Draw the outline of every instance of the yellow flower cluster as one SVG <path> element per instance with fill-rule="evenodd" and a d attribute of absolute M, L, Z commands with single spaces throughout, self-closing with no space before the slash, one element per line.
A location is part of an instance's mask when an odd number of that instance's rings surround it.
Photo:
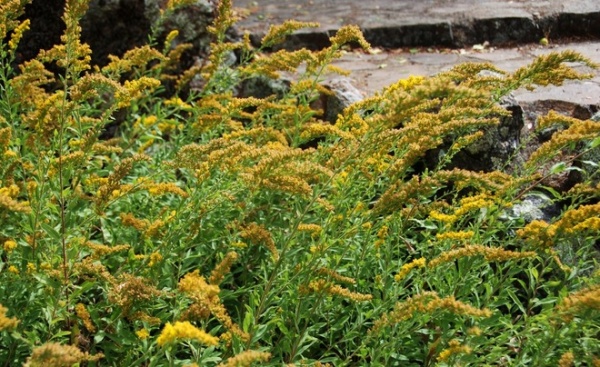
<path fill-rule="evenodd" d="M 566 319 L 571 319 L 574 315 L 582 313 L 588 310 L 600 311 L 600 285 L 593 285 L 576 292 L 569 294 L 558 306 L 558 310 L 561 311 Z"/>
<path fill-rule="evenodd" d="M 389 231 L 389 227 L 386 225 L 382 225 L 380 229 L 378 230 L 377 234 L 377 238 L 378 238 L 374 243 L 374 248 L 379 249 L 381 245 L 385 243 L 386 239 L 388 236 Z"/>
<path fill-rule="evenodd" d="M 373 210 L 377 214 L 392 213 L 398 210 L 398 209 L 411 206 L 411 204 L 416 205 L 420 197 L 430 195 L 434 190 L 438 183 L 438 181 L 428 176 L 422 177 L 415 175 L 407 181 L 400 180 L 390 186 L 375 204 Z"/>
<path fill-rule="evenodd" d="M 161 235 L 160 230 L 166 225 L 175 219 L 177 212 L 173 210 L 173 211 L 166 213 L 162 213 L 165 215 L 165 219 L 158 218 L 148 225 L 144 232 L 144 236 L 149 237 L 156 237 Z"/>
<path fill-rule="evenodd" d="M 363 302 L 370 301 L 373 297 L 372 295 L 353 292 L 336 284 L 329 282 L 324 279 L 317 279 L 319 280 L 314 280 L 309 283 L 308 286 L 302 286 L 299 290 L 303 293 L 315 292 L 313 293 L 323 294 L 323 293 L 331 295 L 338 296 L 351 300 L 355 302 Z"/>
<path fill-rule="evenodd" d="M 472 327 L 467 330 L 467 334 L 470 335 L 474 336 L 478 336 L 482 335 L 482 331 L 483 332 L 479 327 L 475 326 L 473 327 Z"/>
<path fill-rule="evenodd" d="M 310 233 L 312 237 L 318 237 L 321 233 L 323 229 L 320 225 L 316 224 L 310 224 L 302 223 L 298 225 L 297 230 L 300 232 L 308 232 Z"/>
<path fill-rule="evenodd" d="M 144 302 L 160 296 L 163 293 L 150 284 L 149 285 L 149 280 L 129 274 L 124 274 L 120 276 L 119 281 L 115 281 L 112 288 L 109 293 L 109 300 L 113 303 L 121 307 L 125 313 L 129 311 L 131 307 L 138 303 Z"/>
<path fill-rule="evenodd" d="M 483 193 L 490 192 L 501 192 L 504 188 L 512 186 L 514 182 L 514 178 L 510 175 L 499 171 L 487 172 L 477 172 L 455 168 L 451 170 L 442 170 L 435 173 L 434 177 L 441 182 L 451 182 L 455 185 L 455 189 L 458 191 L 468 187 L 473 187 Z M 478 197 L 484 199 L 492 199 L 489 197 Z"/>
<path fill-rule="evenodd" d="M 4 153 L 6 153 L 8 148 L 9 148 L 9 144 L 11 140 L 12 134 L 12 129 L 9 127 L 4 128 L 0 129 L 0 153 L 6 154 Z M 0 122 L 2 121 L 1 119 Z"/>
<path fill-rule="evenodd" d="M 460 344 L 460 341 L 453 339 L 448 343 L 448 347 L 440 352 L 437 358 L 438 362 L 444 362 L 448 360 L 452 356 L 461 353 L 465 354 L 469 354 L 473 351 L 469 346 Z"/>
<path fill-rule="evenodd" d="M 559 221 L 555 225 L 568 234 L 572 234 L 587 231 L 595 232 L 596 233 L 600 232 L 600 203 L 589 205 L 583 205 L 575 209 L 567 211 Z"/>
<path fill-rule="evenodd" d="M 149 257 L 148 267 L 152 267 L 159 263 L 163 260 L 163 256 L 158 252 L 155 251 L 150 254 Z"/>
<path fill-rule="evenodd" d="M 197 328 L 187 321 L 182 322 L 167 323 L 157 339 L 157 343 L 160 347 L 180 339 L 187 339 L 199 341 L 203 344 L 211 346 L 217 346 L 219 342 L 218 338 L 209 334 L 204 331 Z"/>
<path fill-rule="evenodd" d="M 441 241 L 446 240 L 465 241 L 470 239 L 474 236 L 474 232 L 472 231 L 447 231 L 449 232 L 445 232 L 436 234 L 436 239 L 437 239 Z"/>
<path fill-rule="evenodd" d="M 83 303 L 78 303 L 75 308 L 75 311 L 80 320 L 82 321 L 84 326 L 90 333 L 94 333 L 96 331 L 96 327 L 93 325 L 90 314 Z"/>
<path fill-rule="evenodd" d="M 314 22 L 301 22 L 293 20 L 288 20 L 279 25 L 271 25 L 266 35 L 262 39 L 260 44 L 264 47 L 271 47 L 284 41 L 286 36 L 287 36 L 298 30 L 306 28 L 315 28 L 319 27 L 319 24 Z"/>
<path fill-rule="evenodd" d="M 211 314 L 220 322 L 232 333 L 238 336 L 243 340 L 248 340 L 249 335 L 241 330 L 231 319 L 221 302 L 218 296 L 220 290 L 218 285 L 208 284 L 205 278 L 199 274 L 198 270 L 187 274 L 179 281 L 179 290 L 187 294 L 194 302 L 184 317 L 193 316 L 198 316 L 201 318 L 206 318 Z"/>
<path fill-rule="evenodd" d="M 254 244 L 262 244 L 270 251 L 272 255 L 274 260 L 278 260 L 279 254 L 274 241 L 270 233 L 267 229 L 260 225 L 256 223 L 251 223 L 241 229 L 240 235 L 242 238 Z"/>
<path fill-rule="evenodd" d="M 177 195 L 181 197 L 186 198 L 189 196 L 188 193 L 181 189 L 177 184 L 170 182 L 165 182 L 161 183 L 147 183 L 145 186 L 149 193 L 153 196 L 159 196 L 164 195 L 169 193 Z"/>
<path fill-rule="evenodd" d="M 22 22 L 14 29 L 8 44 L 9 45 L 9 49 L 12 53 L 13 52 L 15 51 L 23 35 L 23 33 L 29 30 L 30 23 L 30 19 L 27 19 Z"/>
<path fill-rule="evenodd" d="M 115 77 L 115 79 L 122 74 L 127 73 L 135 69 L 139 69 L 143 70 L 146 64 L 155 60 L 164 61 L 166 57 L 158 51 L 147 45 L 146 45 L 129 50 L 121 58 L 111 55 L 108 57 L 110 61 L 107 65 L 102 68 L 102 72 L 107 75 Z"/>
<path fill-rule="evenodd" d="M 139 154 L 129 158 L 125 158 L 114 168 L 112 173 L 110 173 L 108 177 L 97 179 L 101 184 L 97 191 L 96 195 L 94 199 L 98 207 L 102 207 L 104 205 L 111 199 L 113 192 L 120 191 L 123 187 L 119 182 L 128 175 L 133 168 L 134 163 L 151 160 L 147 155 Z M 128 189 L 123 191 L 129 191 Z"/>
<path fill-rule="evenodd" d="M 6 240 L 3 245 L 3 248 L 6 253 L 10 253 L 15 249 L 17 248 L 17 243 L 13 240 Z"/>
<path fill-rule="evenodd" d="M 349 113 L 347 112 L 342 115 L 338 115 L 335 125 L 339 130 L 347 131 L 351 134 L 356 138 L 362 137 L 369 131 L 370 127 L 369 123 L 358 113 Z M 351 105 L 351 106 L 347 108 L 351 108 L 355 105 Z"/>
<path fill-rule="evenodd" d="M 396 303 L 394 310 L 375 322 L 371 332 L 378 333 L 384 327 L 402 322 L 411 318 L 416 313 L 431 313 L 435 311 L 446 311 L 456 315 L 468 315 L 474 317 L 486 318 L 491 316 L 492 312 L 487 309 L 479 309 L 461 302 L 457 300 L 452 296 L 440 298 L 436 292 L 424 292 L 410 298 L 403 302 Z"/>
<path fill-rule="evenodd" d="M 371 46 L 365 39 L 359 27 L 352 25 L 346 25 L 337 30 L 336 34 L 332 37 L 330 39 L 333 48 L 339 48 L 346 44 L 354 42 L 358 43 L 360 47 L 367 51 Z"/>
<path fill-rule="evenodd" d="M 208 31 L 213 34 L 217 37 L 217 44 L 223 43 L 225 36 L 226 31 L 235 23 L 237 19 L 233 12 L 232 4 L 232 0 L 219 0 L 216 12 L 216 17 L 213 22 L 212 26 L 207 27 Z"/>
<path fill-rule="evenodd" d="M 147 77 L 140 77 L 139 79 L 131 81 L 125 81 L 124 85 L 124 89 L 118 90 L 115 94 L 115 98 L 117 102 L 117 108 L 123 108 L 128 107 L 133 101 L 142 97 L 146 94 L 149 94 L 162 83 L 158 80 L 153 78 Z"/>
<path fill-rule="evenodd" d="M 559 367 L 571 367 L 574 365 L 575 359 L 573 352 L 569 351 L 561 355 L 557 365 Z"/>
<path fill-rule="evenodd" d="M 4 208 L 8 211 L 25 213 L 29 213 L 31 210 L 31 208 L 28 201 L 20 201 L 16 200 L 16 198 L 20 192 L 19 187 L 13 184 L 7 187 L 0 187 L 0 208 Z"/>
<path fill-rule="evenodd" d="M 109 246 L 100 244 L 90 241 L 86 241 L 82 238 L 77 238 L 74 242 L 82 245 L 92 250 L 93 254 L 92 256 L 94 259 L 98 259 L 104 256 L 114 253 L 128 250 L 131 246 L 126 244 L 122 245 Z"/>
<path fill-rule="evenodd" d="M 434 268 L 442 264 L 450 262 L 463 257 L 468 257 L 481 255 L 484 256 L 485 260 L 489 262 L 502 261 L 506 261 L 514 259 L 531 258 L 537 256 L 537 253 L 532 251 L 524 252 L 517 252 L 505 250 L 501 248 L 492 247 L 488 247 L 480 245 L 466 245 L 468 246 L 444 252 L 436 258 L 430 260 L 428 265 L 430 268 Z"/>
<path fill-rule="evenodd" d="M 100 353 L 92 356 L 87 353 L 80 350 L 76 346 L 70 345 L 62 345 L 58 343 L 50 342 L 34 348 L 31 355 L 27 360 L 23 367 L 35 367 L 58 366 L 70 366 L 82 364 L 86 362 L 96 362 L 105 356 Z"/>
<path fill-rule="evenodd" d="M 544 248 L 548 248 L 553 245 L 556 234 L 556 228 L 543 221 L 539 220 L 534 220 L 522 228 L 517 231 L 517 235 L 521 238 L 526 242 L 536 247 Z"/>
<path fill-rule="evenodd" d="M 267 362 L 271 358 L 271 354 L 266 352 L 262 352 L 250 350 L 244 351 L 230 358 L 224 363 L 220 363 L 217 367 L 248 367 L 252 365 L 256 362 Z"/>
<path fill-rule="evenodd" d="M 19 320 L 15 318 L 10 318 L 6 316 L 8 309 L 3 306 L 0 303 L 0 331 L 9 330 L 16 328 L 19 323 Z"/>
<path fill-rule="evenodd" d="M 549 248 L 553 246 L 560 235 L 575 235 L 586 232 L 597 233 L 600 229 L 600 203 L 598 204 L 582 205 L 574 209 L 568 210 L 561 219 L 552 224 L 537 220 L 531 222 L 523 228 L 517 231 L 517 235 L 530 245 L 541 248 Z"/>
<path fill-rule="evenodd" d="M 342 283 L 349 284 L 356 284 L 356 283 L 355 279 L 345 276 L 342 275 L 335 271 L 331 269 L 322 267 L 318 269 L 316 273 L 320 275 L 323 275 Z"/>
<path fill-rule="evenodd" d="M 301 131 L 300 138 L 308 141 L 315 138 L 323 136 L 328 136 L 339 137 L 345 139 L 354 140 L 355 136 L 352 134 L 342 130 L 334 125 L 320 123 L 316 123 L 306 124 L 302 126 Z"/>
<path fill-rule="evenodd" d="M 4 40 L 7 36 L 8 32 L 16 28 L 20 23 L 16 20 L 22 12 L 22 4 L 20 0 L 3 0 L 0 4 L 0 39 Z"/>
<path fill-rule="evenodd" d="M 168 11 L 172 11 L 182 7 L 195 4 L 198 0 L 168 0 L 166 6 L 165 4 L 165 9 Z"/>
<path fill-rule="evenodd" d="M 209 278 L 209 284 L 214 285 L 219 285 L 223 280 L 225 275 L 229 273 L 232 265 L 238 258 L 238 254 L 233 251 L 227 253 L 223 259 L 213 270 Z"/>
<path fill-rule="evenodd" d="M 600 124 L 591 120 L 583 121 L 577 120 L 577 123 L 575 123 L 559 133 L 555 133 L 550 140 L 546 142 L 534 152 L 526 163 L 526 167 L 531 169 L 538 167 L 540 163 L 548 159 L 547 157 L 556 157 L 557 153 L 570 146 L 576 146 L 577 143 L 581 142 L 590 141 L 598 137 L 600 133 Z"/>
<path fill-rule="evenodd" d="M 96 260 L 91 257 L 87 257 L 73 265 L 74 274 L 76 274 L 80 277 L 84 279 L 90 279 L 94 281 L 100 280 L 105 281 L 111 284 L 115 284 L 116 282 L 115 278 L 111 274 L 106 267 Z M 42 263 L 40 268 L 50 273 L 50 274 L 54 271 L 51 265 L 47 263 Z"/>
<path fill-rule="evenodd" d="M 149 331 L 147 329 L 143 328 L 139 330 L 138 330 L 135 332 L 139 339 L 143 340 L 147 339 L 150 335 Z"/>
<path fill-rule="evenodd" d="M 385 89 L 383 93 L 387 93 L 389 94 L 394 93 L 398 90 L 404 90 L 404 91 L 413 89 L 416 86 L 420 85 L 425 79 L 424 77 L 420 76 L 414 76 L 412 75 L 407 78 L 399 80 L 395 83 L 389 86 Z"/>
<path fill-rule="evenodd" d="M 394 277 L 394 278 L 396 282 L 400 282 L 402 280 L 409 274 L 412 269 L 417 268 L 421 268 L 425 267 L 426 263 L 426 259 L 424 258 L 418 258 L 420 259 L 416 259 L 409 263 L 403 265 L 400 270 Z"/>
<path fill-rule="evenodd" d="M 571 68 L 562 64 L 566 62 L 577 62 L 587 66 L 595 70 L 596 65 L 589 59 L 571 50 L 567 50 L 559 53 L 551 53 L 537 57 L 531 64 L 520 68 L 513 73 L 509 82 L 517 88 L 523 86 L 530 88 L 532 84 L 545 86 L 551 84 L 558 85 L 562 85 L 563 81 L 569 79 L 583 79 L 591 77 L 589 74 L 582 74 Z"/>
<path fill-rule="evenodd" d="M 54 75 L 46 69 L 43 63 L 35 59 L 24 63 L 20 67 L 22 73 L 9 81 L 16 94 L 16 98 L 22 103 L 24 108 L 32 108 L 36 106 L 41 106 L 42 102 L 48 97 L 43 87 L 46 84 L 54 81 Z"/>
<path fill-rule="evenodd" d="M 139 219 L 135 217 L 132 213 L 120 213 L 121 222 L 126 226 L 132 227 L 139 231 L 145 231 L 148 226 L 149 226 L 149 222 L 146 220 Z"/>
<path fill-rule="evenodd" d="M 454 209 L 453 214 L 445 214 L 434 210 L 430 212 L 430 218 L 448 224 L 452 224 L 465 216 L 465 215 L 478 209 L 487 208 L 491 207 L 495 205 L 495 199 L 487 194 L 478 194 L 480 195 L 471 196 L 460 199 L 460 206 Z"/>

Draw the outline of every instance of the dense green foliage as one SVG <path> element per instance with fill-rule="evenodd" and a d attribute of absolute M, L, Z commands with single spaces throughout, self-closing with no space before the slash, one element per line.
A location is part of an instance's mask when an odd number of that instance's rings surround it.
<path fill-rule="evenodd" d="M 532 153 L 527 140 L 513 155 L 519 158 L 504 163 L 511 171 L 476 172 L 455 166 L 456 155 L 481 140 L 509 114 L 497 102 L 513 89 L 585 78 L 567 66 L 567 61 L 595 66 L 577 53 L 548 54 L 510 75 L 488 64 L 465 64 L 431 78 L 410 77 L 345 110 L 333 124 L 324 121 L 315 103 L 327 90 L 319 84 L 326 73 L 341 71 L 329 65 L 347 44 L 369 47 L 357 27 L 342 27 L 325 50 L 263 52 L 306 24 L 291 21 L 270 30 L 261 48 L 253 49 L 247 36 L 238 43 L 227 42 L 225 33 L 234 21 L 230 1 L 221 1 L 212 31 L 214 41 L 208 62 L 182 71 L 177 61 L 188 45 L 175 45 L 177 32 L 130 51 L 102 67 L 91 67 L 89 46 L 81 43 L 78 22 L 88 8 L 86 0 L 68 0 L 64 18 L 66 28 L 61 44 L 14 68 L 15 49 L 28 23 L 16 21 L 26 1 L 0 0 L 0 37 L 9 41 L 0 47 L 0 362 L 5 366 L 194 366 L 302 365 L 363 366 L 571 366 L 600 365 L 600 278 L 596 250 L 600 228 L 600 190 L 597 157 L 600 140 L 600 124 L 552 114 L 538 119 L 537 130 L 555 132 Z M 511 209 L 529 195 L 549 195 L 562 211 L 549 222 L 528 219 Z M 241 85 L 259 78 L 276 80 L 284 70 L 295 80 L 284 94 L 261 99 L 237 94 Z M 560 192 L 549 183 L 576 171 L 580 181 L 568 191 Z M 191 1 L 168 1 L 163 16 Z M 237 54 L 239 63 L 229 64 L 231 53 Z M 115 136 L 106 132 L 117 125 Z"/>

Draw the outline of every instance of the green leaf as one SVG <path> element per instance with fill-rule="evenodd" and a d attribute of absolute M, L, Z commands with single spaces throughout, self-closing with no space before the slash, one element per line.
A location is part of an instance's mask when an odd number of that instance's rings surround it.
<path fill-rule="evenodd" d="M 48 236 L 52 239 L 56 241 L 60 241 L 61 239 L 61 235 L 58 231 L 58 230 L 51 226 L 46 223 L 40 223 L 40 225 L 44 230 Z"/>
<path fill-rule="evenodd" d="M 566 169 L 567 171 L 567 166 L 565 162 L 560 162 L 558 163 L 557 163 L 551 167 L 550 172 L 552 174 L 558 174 L 564 172 Z"/>
<path fill-rule="evenodd" d="M 589 143 L 589 148 L 592 149 L 596 148 L 596 147 L 600 146 L 600 137 L 597 137 Z"/>
<path fill-rule="evenodd" d="M 526 313 L 526 309 L 518 298 L 515 293 L 513 289 L 508 288 L 506 291 L 513 302 L 524 315 Z"/>

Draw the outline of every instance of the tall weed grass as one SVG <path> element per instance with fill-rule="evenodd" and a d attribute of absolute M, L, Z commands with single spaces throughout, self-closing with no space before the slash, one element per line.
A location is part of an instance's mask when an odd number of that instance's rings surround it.
<path fill-rule="evenodd" d="M 341 27 L 326 50 L 263 52 L 307 24 L 291 21 L 270 30 L 259 49 L 251 46 L 248 35 L 238 42 L 229 42 L 225 32 L 235 21 L 230 0 L 221 1 L 211 31 L 215 39 L 207 62 L 180 72 L 178 61 L 188 44 L 175 45 L 176 30 L 163 41 L 136 48 L 100 67 L 91 65 L 91 49 L 81 41 L 78 22 L 88 8 L 86 0 L 68 0 L 63 17 L 66 27 L 61 43 L 15 68 L 15 51 L 29 21 L 17 21 L 26 0 L 1 0 L 0 107 L 0 360 L 4 366 L 248 366 L 252 365 L 341 366 L 572 366 L 600 365 L 600 276 L 597 259 L 600 219 L 598 155 L 600 124 L 551 114 L 538 120 L 538 130 L 552 128 L 556 132 L 522 163 L 510 171 L 477 172 L 456 166 L 455 156 L 481 139 L 509 113 L 497 103 L 513 89 L 585 78 L 566 63 L 593 64 L 576 52 L 551 53 L 509 75 L 488 64 L 465 64 L 431 78 L 411 77 L 343 110 L 335 123 L 327 123 L 313 102 L 328 92 L 320 83 L 327 73 L 341 71 L 331 65 L 346 44 L 369 48 L 357 26 Z M 528 220 L 510 210 L 530 194 L 549 194 L 562 212 L 550 221 Z M 282 71 L 293 74 L 293 82 L 284 94 L 265 98 L 243 97 L 236 93 L 242 83 L 258 78 L 277 79 Z M 550 188 L 549 181 L 577 172 L 581 181 L 565 193 Z M 191 1 L 168 1 L 164 16 Z M 116 124 L 119 132 L 107 138 L 106 129 Z M 437 151 L 434 163 L 424 158 Z M 240 62 L 229 64 L 231 52 Z"/>

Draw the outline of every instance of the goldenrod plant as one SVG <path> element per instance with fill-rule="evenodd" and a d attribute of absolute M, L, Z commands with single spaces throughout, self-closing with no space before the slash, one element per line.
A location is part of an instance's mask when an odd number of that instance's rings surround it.
<path fill-rule="evenodd" d="M 235 21 L 231 1 L 222 0 L 217 7 L 210 58 L 181 72 L 178 61 L 188 44 L 175 45 L 177 30 L 165 30 L 166 40 L 152 34 L 149 44 L 112 57 L 107 65 L 91 65 L 91 49 L 80 40 L 79 20 L 87 10 L 87 0 L 66 0 L 62 42 L 15 67 L 15 51 L 30 22 L 18 20 L 27 0 L 0 0 L 0 245 L 0 361 L 3 366 L 507 366 L 600 366 L 600 275 L 597 250 L 600 227 L 600 192 L 598 162 L 588 159 L 600 146 L 600 124 L 551 114 L 539 118 L 537 129 L 554 128 L 554 135 L 531 154 L 525 149 L 514 170 L 478 172 L 454 164 L 455 155 L 480 140 L 509 113 L 497 103 L 512 89 L 586 78 L 568 66 L 574 63 L 596 66 L 575 52 L 550 53 L 511 74 L 487 64 L 464 64 L 433 77 L 413 76 L 345 109 L 333 124 L 325 121 L 315 101 L 328 90 L 320 85 L 326 73 L 342 71 L 330 65 L 347 45 L 369 48 L 358 27 L 344 26 L 331 39 L 331 45 L 320 51 L 305 50 L 267 52 L 296 30 L 317 25 L 290 21 L 270 29 L 259 47 L 253 47 L 247 35 L 232 43 L 225 33 Z M 562 209 L 553 219 L 527 221 L 509 210 L 529 196 L 544 193 Z M 248 79 L 278 78 L 282 71 L 293 77 L 287 92 L 263 98 L 238 95 L 238 87 Z M 580 181 L 566 192 L 551 187 L 551 179 L 576 171 Z M 164 15 L 193 1 L 167 1 Z M 436 152 L 438 160 L 422 163 L 430 152 Z M 115 134 L 106 134 L 108 125 L 119 126 Z"/>

